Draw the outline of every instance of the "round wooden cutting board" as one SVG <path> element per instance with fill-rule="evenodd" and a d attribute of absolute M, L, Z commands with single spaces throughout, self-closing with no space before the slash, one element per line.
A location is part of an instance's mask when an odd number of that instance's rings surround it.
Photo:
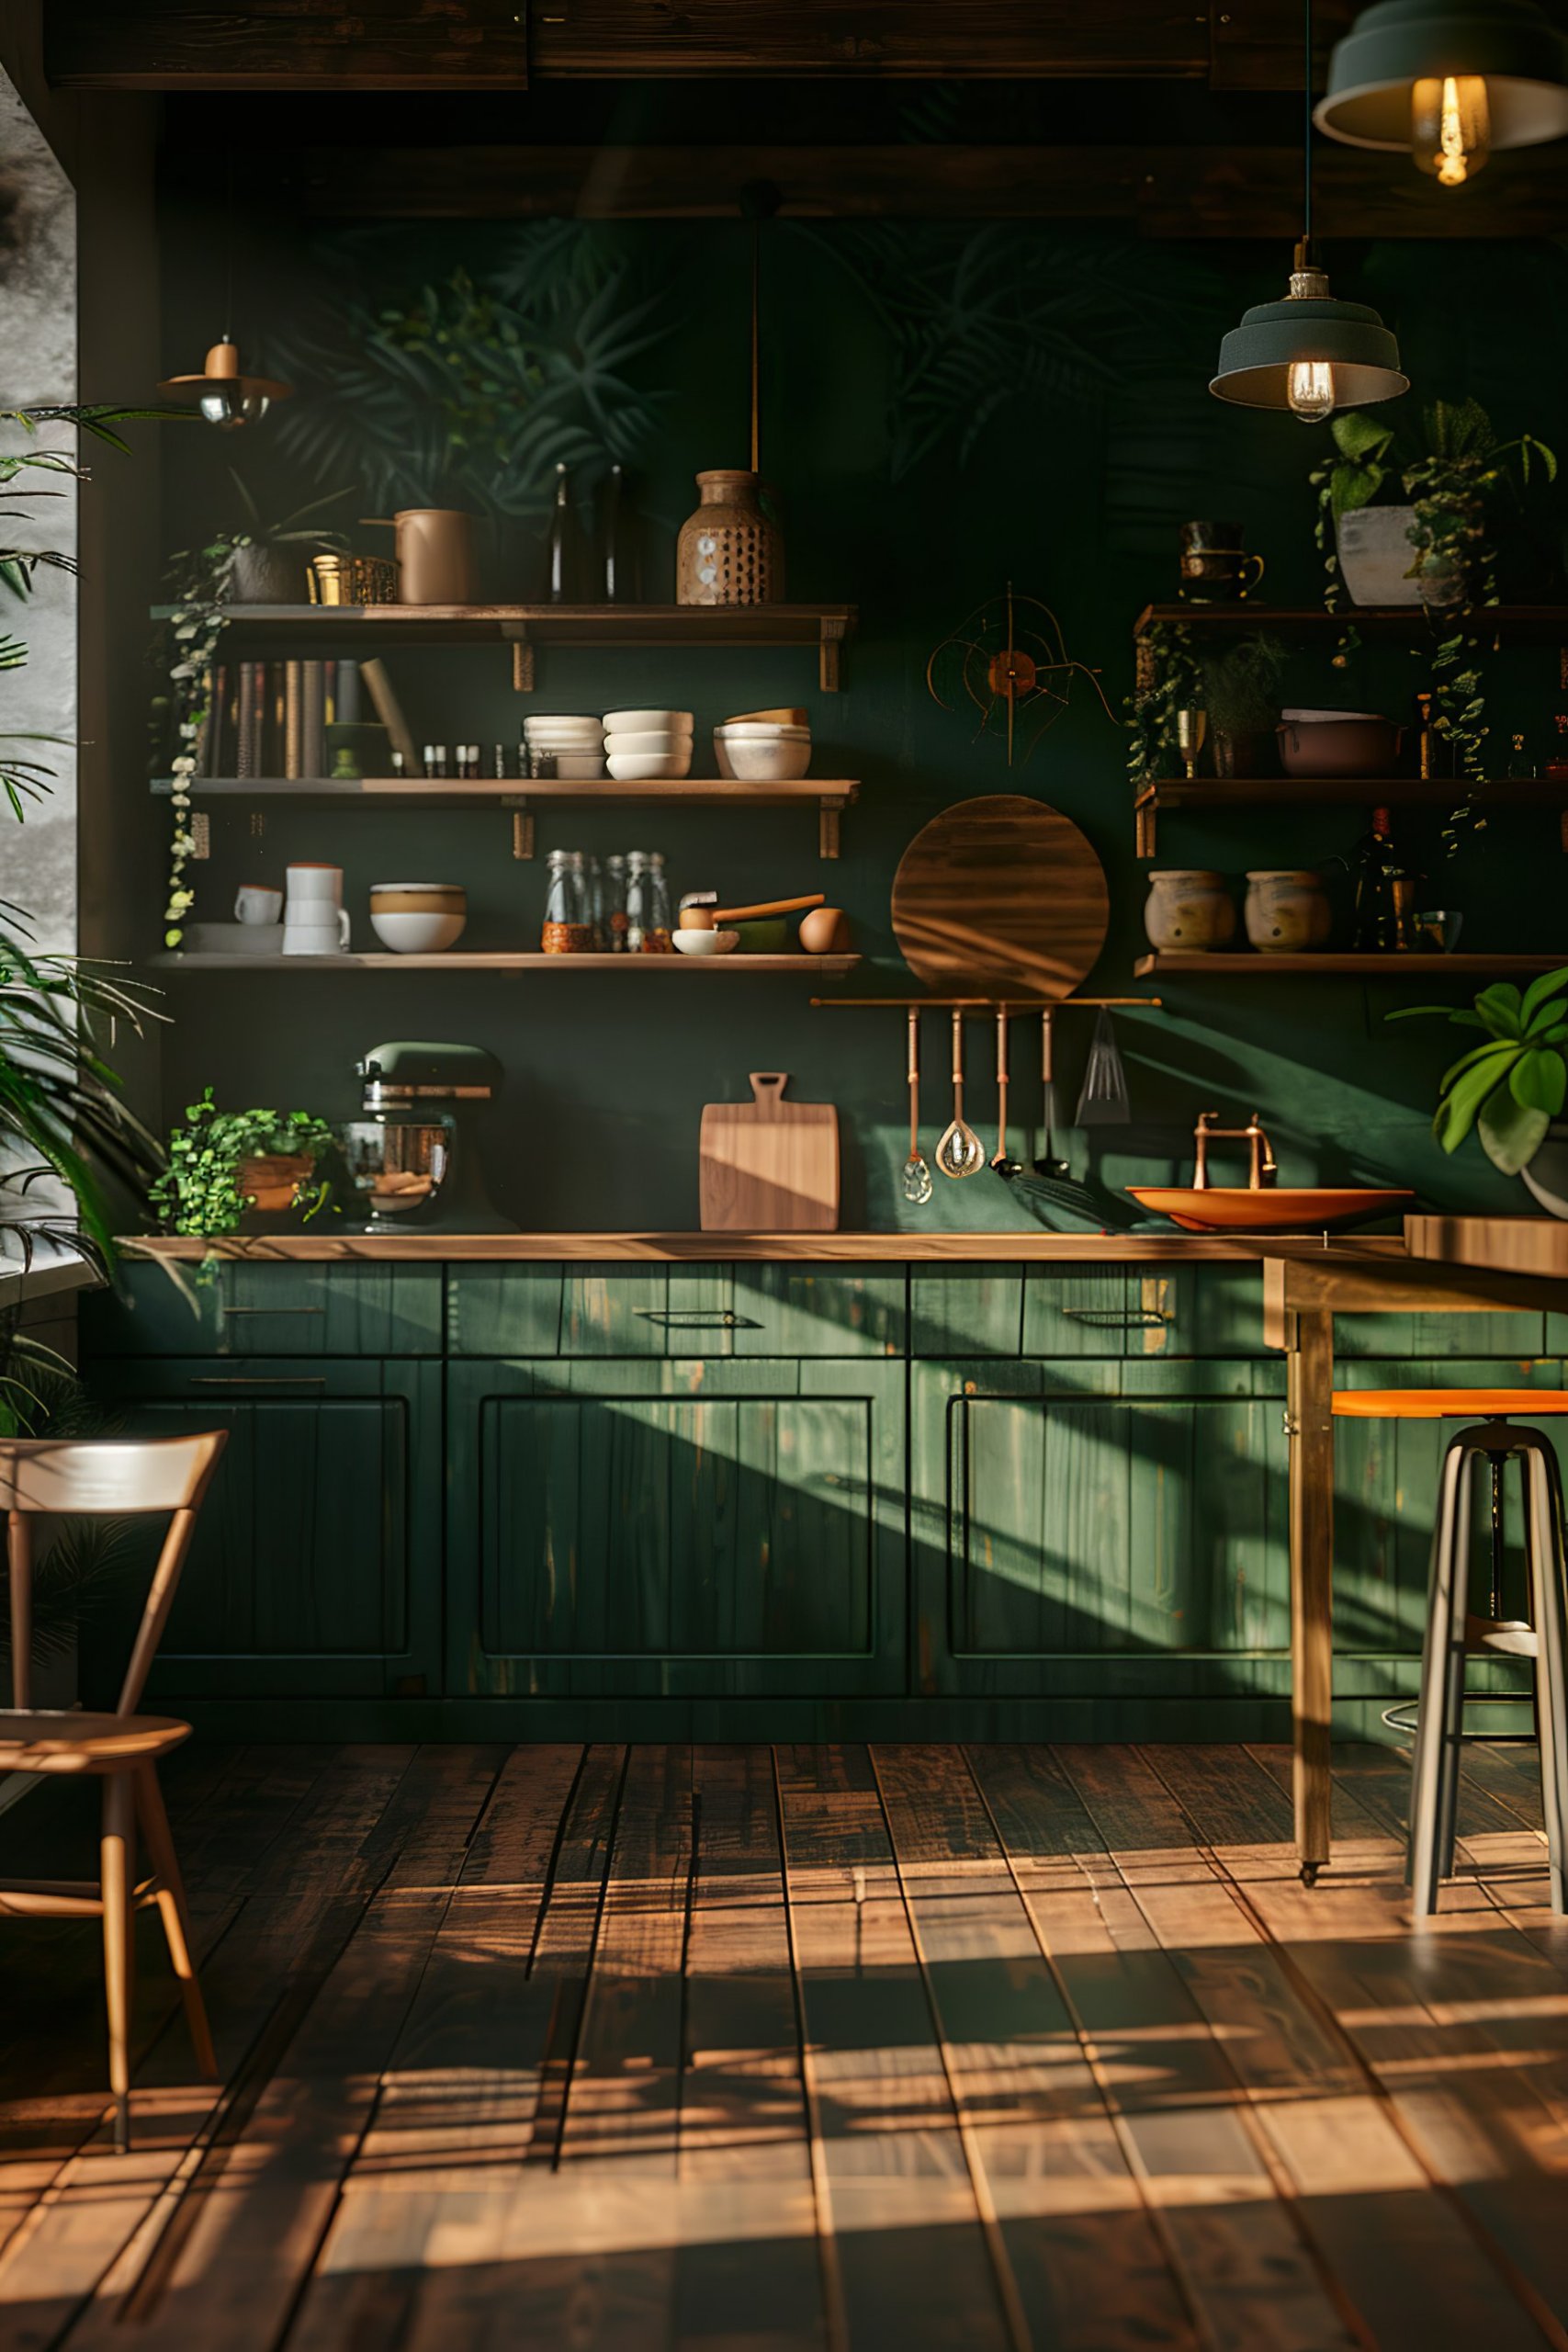
<path fill-rule="evenodd" d="M 926 825 L 907 848 L 894 876 L 891 922 L 899 946 L 911 969 L 935 990 L 1007 1000 L 1059 1001 L 1083 982 L 1103 946 L 1109 921 L 1109 895 L 1103 869 L 1086 836 L 1071 820 L 1040 801 L 1011 795 L 982 797 L 958 804 Z"/>

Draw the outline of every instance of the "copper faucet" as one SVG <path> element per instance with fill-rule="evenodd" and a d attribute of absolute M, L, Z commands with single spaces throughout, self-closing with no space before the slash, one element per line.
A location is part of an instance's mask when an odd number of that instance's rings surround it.
<path fill-rule="evenodd" d="M 1223 1129 L 1213 1124 L 1220 1114 L 1212 1110 L 1201 1113 L 1194 1130 L 1195 1150 L 1194 1191 L 1211 1189 L 1207 1165 L 1208 1143 L 1213 1139 L 1247 1139 L 1250 1147 L 1248 1190 L 1256 1191 L 1274 1186 L 1279 1168 L 1258 1114 L 1255 1111 L 1245 1128 Z"/>

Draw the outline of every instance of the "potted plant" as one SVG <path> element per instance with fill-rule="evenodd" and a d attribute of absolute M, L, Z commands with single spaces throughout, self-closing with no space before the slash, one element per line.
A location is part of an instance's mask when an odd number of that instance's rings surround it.
<path fill-rule="evenodd" d="M 299 603 L 306 601 L 305 563 L 310 554 L 347 549 L 345 537 L 310 520 L 351 494 L 346 489 L 311 503 L 275 525 L 264 525 L 251 492 L 237 473 L 230 469 L 246 517 L 240 532 L 219 535 L 220 582 L 216 587 L 216 595 L 230 603 Z"/>
<path fill-rule="evenodd" d="M 1288 658 L 1284 642 L 1269 634 L 1244 637 L 1221 654 L 1204 659 L 1201 665 L 1202 695 L 1217 777 L 1263 777 L 1276 773 L 1279 683 Z"/>
<path fill-rule="evenodd" d="M 338 1149 L 331 1125 L 310 1114 L 259 1109 L 225 1113 L 217 1108 L 210 1085 L 198 1102 L 186 1107 L 186 1125 L 170 1134 L 167 1167 L 149 1193 L 151 1203 L 172 1233 L 213 1238 L 235 1232 L 253 1221 L 299 1213 L 308 1220 L 333 1204 L 336 1187 L 322 1164 Z"/>
<path fill-rule="evenodd" d="M 1433 401 L 1421 410 L 1419 436 L 1401 442 L 1399 424 L 1351 410 L 1330 420 L 1334 451 L 1309 477 L 1318 492 L 1317 543 L 1324 554 L 1331 605 L 1338 577 L 1357 605 L 1470 605 L 1496 602 L 1495 527 L 1500 506 L 1530 482 L 1532 456 L 1551 481 L 1557 472 L 1553 452 L 1529 434 L 1500 444 L 1485 409 L 1472 398 L 1460 402 Z M 1404 503 L 1378 503 L 1390 482 L 1404 488 Z M 1517 459 L 1518 482 L 1507 463 Z"/>
<path fill-rule="evenodd" d="M 1568 1095 L 1568 1010 L 1562 1000 L 1568 989 L 1568 966 L 1539 977 L 1522 992 L 1511 983 L 1495 982 L 1478 993 L 1472 1008 L 1404 1007 L 1388 1019 L 1438 1015 L 1464 1029 L 1483 1031 L 1484 1041 L 1463 1055 L 1443 1075 L 1433 1132 L 1446 1153 L 1454 1153 L 1473 1127 L 1489 1159 L 1504 1174 L 1520 1175 L 1536 1199 L 1553 1215 L 1568 1218 L 1568 1126 L 1553 1126 Z"/>

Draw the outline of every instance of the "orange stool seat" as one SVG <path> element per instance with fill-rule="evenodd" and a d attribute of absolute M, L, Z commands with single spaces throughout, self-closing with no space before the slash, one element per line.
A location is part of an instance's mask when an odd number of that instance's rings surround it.
<path fill-rule="evenodd" d="M 1336 1417 L 1435 1419 L 1449 1418 L 1483 1419 L 1496 1417 L 1532 1418 L 1568 1415 L 1568 1392 L 1547 1389 L 1435 1389 L 1369 1390 L 1334 1391 L 1331 1407 Z"/>

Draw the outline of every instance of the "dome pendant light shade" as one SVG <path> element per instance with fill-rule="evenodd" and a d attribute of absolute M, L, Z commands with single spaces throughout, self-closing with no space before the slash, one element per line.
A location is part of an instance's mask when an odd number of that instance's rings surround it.
<path fill-rule="evenodd" d="M 1446 187 L 1462 186 L 1483 167 L 1491 150 L 1536 145 L 1568 134 L 1568 39 L 1532 0 L 1376 0 L 1331 53 L 1327 90 L 1314 110 L 1314 122 L 1327 136 L 1357 147 L 1405 153 Z"/>
<path fill-rule="evenodd" d="M 160 382 L 159 390 L 175 400 L 195 402 L 205 421 L 223 431 L 249 424 L 258 424 L 274 402 L 292 396 L 292 386 L 241 373 L 237 348 L 227 334 L 208 351 L 202 374 L 175 377 Z"/>
<path fill-rule="evenodd" d="M 1293 412 L 1303 422 L 1320 422 L 1336 409 L 1368 405 L 1397 396 L 1408 388 L 1408 379 L 1401 372 L 1397 341 L 1373 309 L 1330 299 L 1327 275 L 1311 264 L 1306 239 L 1298 243 L 1289 294 L 1284 300 L 1253 307 L 1222 342 L 1219 369 L 1209 389 L 1219 398 L 1245 406 Z"/>

